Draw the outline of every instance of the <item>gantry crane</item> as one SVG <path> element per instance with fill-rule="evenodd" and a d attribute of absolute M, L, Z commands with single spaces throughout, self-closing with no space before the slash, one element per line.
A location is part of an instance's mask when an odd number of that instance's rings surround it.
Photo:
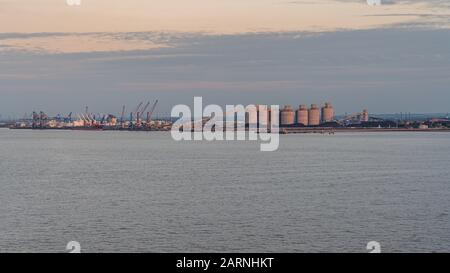
<path fill-rule="evenodd" d="M 156 100 L 151 109 L 147 114 L 147 118 L 146 123 L 149 128 L 150 126 L 150 122 L 155 109 L 158 103 L 158 100 Z"/>

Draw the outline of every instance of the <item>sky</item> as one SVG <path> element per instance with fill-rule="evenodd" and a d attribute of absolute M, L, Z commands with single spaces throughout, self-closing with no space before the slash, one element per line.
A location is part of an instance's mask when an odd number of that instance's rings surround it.
<path fill-rule="evenodd" d="M 82 0 L 79 6 L 69 6 L 65 0 L 0 0 L 0 113 L 4 116 L 20 116 L 26 113 L 43 110 L 51 114 L 75 112 L 82 112 L 86 105 L 100 113 L 119 113 L 124 103 L 130 110 L 141 101 L 160 99 L 159 114 L 169 113 L 172 105 L 179 103 L 191 104 L 193 95 L 203 96 L 206 103 L 222 104 L 226 103 L 304 104 L 332 102 L 339 113 L 354 112 L 367 108 L 374 113 L 419 112 L 450 112 L 450 2 L 441 0 L 383 0 L 380 5 L 368 5 L 366 0 L 129 0 Z"/>

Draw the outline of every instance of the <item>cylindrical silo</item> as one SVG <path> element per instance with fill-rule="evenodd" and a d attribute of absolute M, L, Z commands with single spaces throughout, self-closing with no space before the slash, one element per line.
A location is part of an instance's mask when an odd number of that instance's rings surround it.
<path fill-rule="evenodd" d="M 306 105 L 300 105 L 298 110 L 297 111 L 297 124 L 301 125 L 308 126 L 309 122 L 308 116 L 308 109 Z"/>
<path fill-rule="evenodd" d="M 286 105 L 281 111 L 281 125 L 283 126 L 289 125 L 293 125 L 295 122 L 295 113 L 293 109 L 290 105 Z"/>
<path fill-rule="evenodd" d="M 334 117 L 334 109 L 331 103 L 325 103 L 325 104 L 322 108 L 322 123 L 330 122 L 333 121 Z"/>
<path fill-rule="evenodd" d="M 315 104 L 312 104 L 310 110 L 309 108 L 308 121 L 309 126 L 316 126 L 320 125 L 320 111 L 319 107 Z"/>
<path fill-rule="evenodd" d="M 364 109 L 362 115 L 362 121 L 364 122 L 368 122 L 369 120 L 369 114 L 367 109 Z"/>

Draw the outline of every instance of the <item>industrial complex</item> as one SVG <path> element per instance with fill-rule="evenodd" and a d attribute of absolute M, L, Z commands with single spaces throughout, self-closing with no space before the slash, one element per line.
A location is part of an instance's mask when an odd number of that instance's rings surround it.
<path fill-rule="evenodd" d="M 150 101 L 146 104 L 140 102 L 135 109 L 127 114 L 125 105 L 122 108 L 121 114 L 118 116 L 111 114 L 95 114 L 90 112 L 87 106 L 84 113 L 76 114 L 76 117 L 71 113 L 64 117 L 60 115 L 54 117 L 50 117 L 43 111 L 38 112 L 34 111 L 30 117 L 22 119 L 7 126 L 12 129 L 61 129 L 84 130 L 119 130 L 142 131 L 165 131 L 170 130 L 171 126 L 170 120 L 160 119 L 153 119 L 153 114 L 158 103 L 157 99 L 150 108 Z"/>
<path fill-rule="evenodd" d="M 295 108 L 290 105 L 286 105 L 280 109 L 278 124 L 279 124 L 281 133 L 300 133 L 363 129 L 390 130 L 449 130 L 450 126 L 449 116 L 421 118 L 401 114 L 400 119 L 396 116 L 390 117 L 371 115 L 367 109 L 357 113 L 337 116 L 332 103 L 327 102 L 321 106 L 312 103 L 309 107 L 304 103 Z M 153 115 L 159 100 L 155 100 L 153 104 L 149 101 L 145 104 L 141 102 L 131 111 L 127 113 L 124 105 L 119 115 L 107 114 L 92 114 L 87 106 L 84 112 L 74 115 L 70 113 L 66 116 L 58 115 L 54 117 L 50 117 L 42 111 L 38 112 L 34 111 L 31 116 L 18 120 L 0 123 L 0 127 L 7 127 L 13 129 L 57 129 L 80 130 L 116 130 L 139 131 L 171 131 L 173 119 L 169 117 L 154 119 Z M 259 113 L 260 105 L 255 105 L 256 113 L 251 114 L 247 112 L 245 124 L 248 128 L 250 124 L 266 125 L 269 129 L 272 121 L 270 107 L 266 116 Z M 203 119 L 205 123 L 208 118 Z"/>
<path fill-rule="evenodd" d="M 307 127 L 308 126 L 319 126 L 326 123 L 334 121 L 334 109 L 331 103 L 325 103 L 321 110 L 316 104 L 312 104 L 309 110 L 306 105 L 300 105 L 298 109 L 294 110 L 291 105 L 287 105 L 281 110 L 280 119 L 280 126 L 291 126 L 295 125 Z"/>

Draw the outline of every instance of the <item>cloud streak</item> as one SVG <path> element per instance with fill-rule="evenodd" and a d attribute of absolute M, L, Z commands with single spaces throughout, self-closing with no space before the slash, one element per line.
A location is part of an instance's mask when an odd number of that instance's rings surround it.
<path fill-rule="evenodd" d="M 376 112 L 400 111 L 399 104 L 403 111 L 448 111 L 446 102 L 450 100 L 448 92 L 450 68 L 450 30 L 379 29 L 369 30 L 313 33 L 309 32 L 257 33 L 236 35 L 176 34 L 172 37 L 168 34 L 152 33 L 124 33 L 116 35 L 129 39 L 150 40 L 159 35 L 172 46 L 147 50 L 138 50 L 107 52 L 88 52 L 65 54 L 39 54 L 21 51 L 0 52 L 1 113 L 21 113 L 35 109 L 45 109 L 52 113 L 76 111 L 87 103 L 99 112 L 115 112 L 123 104 L 130 105 L 144 98 L 160 98 L 162 109 L 168 109 L 174 103 L 189 103 L 194 95 L 201 95 L 210 103 L 302 103 L 333 101 L 339 111 L 358 111 L 360 107 L 367 107 Z"/>
<path fill-rule="evenodd" d="M 216 34 L 233 34 L 251 32 L 304 31 L 316 31 L 348 29 L 364 29 L 393 24 L 405 23 L 412 18 L 406 17 L 364 17 L 363 14 L 383 14 L 387 13 L 404 14 L 430 13 L 438 14 L 449 5 L 442 1 L 394 1 L 392 5 L 377 7 L 367 5 L 365 0 L 327 0 L 305 1 L 267 0 L 232 0 L 222 1 L 200 0 L 160 0 L 146 1 L 138 0 L 116 1 L 84 1 L 81 7 L 68 7 L 63 1 L 57 2 L 50 0 L 31 1 L 25 0 L 2 0 L 0 4 L 0 33 L 23 32 L 60 32 L 64 33 L 107 32 L 206 32 Z"/>

